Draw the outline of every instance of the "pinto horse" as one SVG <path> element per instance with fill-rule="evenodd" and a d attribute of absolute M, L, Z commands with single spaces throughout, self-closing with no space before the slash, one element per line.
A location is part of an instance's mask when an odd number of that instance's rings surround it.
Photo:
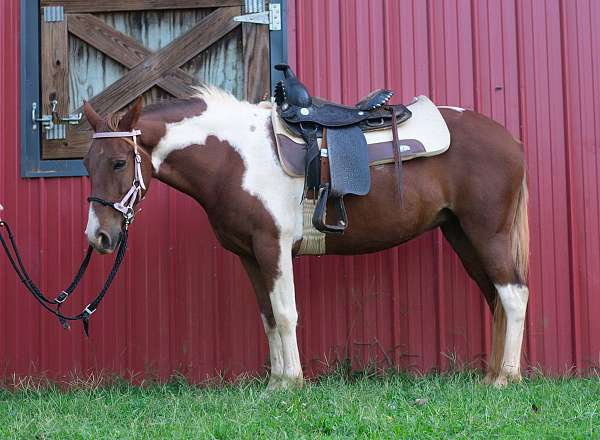
<path fill-rule="evenodd" d="M 275 150 L 271 118 L 271 103 L 253 104 L 241 101 L 221 90 L 208 87 L 199 90 L 197 96 L 150 105 L 143 109 L 140 98 L 123 116 L 100 117 L 88 102 L 84 106 L 85 115 L 95 132 L 140 130 L 139 144 L 142 154 L 142 174 L 147 186 L 153 177 L 191 196 L 204 207 L 218 240 L 228 250 L 238 255 L 254 287 L 269 344 L 271 371 L 268 390 L 303 385 L 303 376 L 296 337 L 297 313 L 292 263 L 302 239 L 304 180 L 286 175 L 282 168 Z M 527 278 L 529 233 L 527 211 L 527 189 L 523 146 L 502 126 L 485 116 L 472 111 L 449 107 L 440 109 L 451 133 L 451 146 L 446 153 L 432 157 L 414 159 L 405 163 L 403 203 L 398 202 L 396 177 L 393 164 L 371 168 L 372 188 L 367 196 L 346 198 L 350 226 L 342 236 L 326 236 L 326 254 L 351 255 L 380 251 L 400 244 L 438 226 L 460 258 L 466 270 L 480 288 L 493 314 L 493 345 L 484 382 L 503 387 L 509 380 L 519 380 L 524 321 L 528 298 Z M 135 168 L 132 141 L 120 138 L 94 138 L 84 162 L 91 179 L 91 196 L 106 200 L 119 201 L 131 186 Z M 100 253 L 111 253 L 117 246 L 123 221 L 121 213 L 103 204 L 91 202 L 86 232 L 89 243 Z"/>

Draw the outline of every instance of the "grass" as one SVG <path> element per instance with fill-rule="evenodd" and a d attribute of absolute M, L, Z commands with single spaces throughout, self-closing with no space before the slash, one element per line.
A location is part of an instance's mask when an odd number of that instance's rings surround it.
<path fill-rule="evenodd" d="M 52 439 L 85 438 L 183 438 L 279 439 L 292 438 L 491 438 L 600 438 L 600 380 L 596 378 L 571 378 L 565 379 L 535 378 L 498 390 L 479 384 L 480 376 L 476 373 L 454 373 L 447 375 L 430 375 L 421 377 L 393 374 L 377 377 L 365 375 L 350 379 L 335 374 L 309 384 L 302 390 L 265 394 L 266 381 L 257 379 L 218 387 L 195 387 L 182 382 L 144 387 L 134 387 L 121 383 L 109 386 L 65 392 L 55 388 L 38 390 L 27 388 L 14 392 L 0 391 L 0 437 Z"/>

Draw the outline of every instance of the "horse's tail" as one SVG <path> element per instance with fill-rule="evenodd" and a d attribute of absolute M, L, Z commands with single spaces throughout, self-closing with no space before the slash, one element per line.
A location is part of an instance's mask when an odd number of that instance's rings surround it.
<path fill-rule="evenodd" d="M 526 172 L 523 177 L 519 192 L 516 210 L 511 232 L 512 252 L 513 261 L 515 265 L 517 273 L 521 281 L 525 284 L 527 283 L 529 262 L 529 234 L 528 211 L 528 192 Z"/>

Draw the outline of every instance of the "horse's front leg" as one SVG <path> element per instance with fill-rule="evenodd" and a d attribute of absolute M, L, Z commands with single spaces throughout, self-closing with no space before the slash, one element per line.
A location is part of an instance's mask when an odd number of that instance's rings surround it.
<path fill-rule="evenodd" d="M 297 342 L 296 331 L 298 316 L 295 299 L 292 259 L 292 240 L 280 239 L 278 240 L 268 240 L 260 243 L 256 242 L 254 246 L 255 256 L 260 268 L 269 296 L 273 315 L 277 331 L 281 341 L 281 349 L 283 360 L 283 372 L 277 384 L 270 384 L 270 388 L 286 388 L 303 386 L 303 377 Z"/>
<path fill-rule="evenodd" d="M 284 370 L 283 350 L 282 341 L 277 328 L 271 304 L 269 288 L 266 286 L 264 277 L 256 260 L 251 257 L 241 256 L 240 258 L 254 288 L 258 303 L 261 312 L 261 316 L 268 341 L 270 354 L 270 365 L 271 369 L 268 387 L 269 390 L 277 389 L 281 386 Z"/>
<path fill-rule="evenodd" d="M 280 272 L 275 281 L 273 289 L 270 296 L 278 332 L 281 338 L 283 351 L 284 365 L 284 374 L 282 380 L 283 387 L 299 387 L 303 385 L 303 375 L 300 360 L 296 332 L 298 316 L 295 299 L 295 294 L 291 250 L 291 245 L 290 248 L 285 250 L 280 257 Z"/>

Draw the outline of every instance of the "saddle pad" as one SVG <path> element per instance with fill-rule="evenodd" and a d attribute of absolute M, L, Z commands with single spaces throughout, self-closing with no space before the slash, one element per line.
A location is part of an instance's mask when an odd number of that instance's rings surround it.
<path fill-rule="evenodd" d="M 446 123 L 438 109 L 426 96 L 421 95 L 406 106 L 412 111 L 412 117 L 398 126 L 398 135 L 401 157 L 403 161 L 419 157 L 427 157 L 444 153 L 450 147 L 450 134 Z M 303 139 L 292 133 L 277 113 L 275 104 L 272 108 L 272 123 L 275 136 L 278 155 L 284 171 L 292 177 L 304 177 L 305 144 Z M 369 165 L 373 166 L 388 163 L 393 163 L 392 133 L 391 128 L 364 132 L 368 148 Z"/>

